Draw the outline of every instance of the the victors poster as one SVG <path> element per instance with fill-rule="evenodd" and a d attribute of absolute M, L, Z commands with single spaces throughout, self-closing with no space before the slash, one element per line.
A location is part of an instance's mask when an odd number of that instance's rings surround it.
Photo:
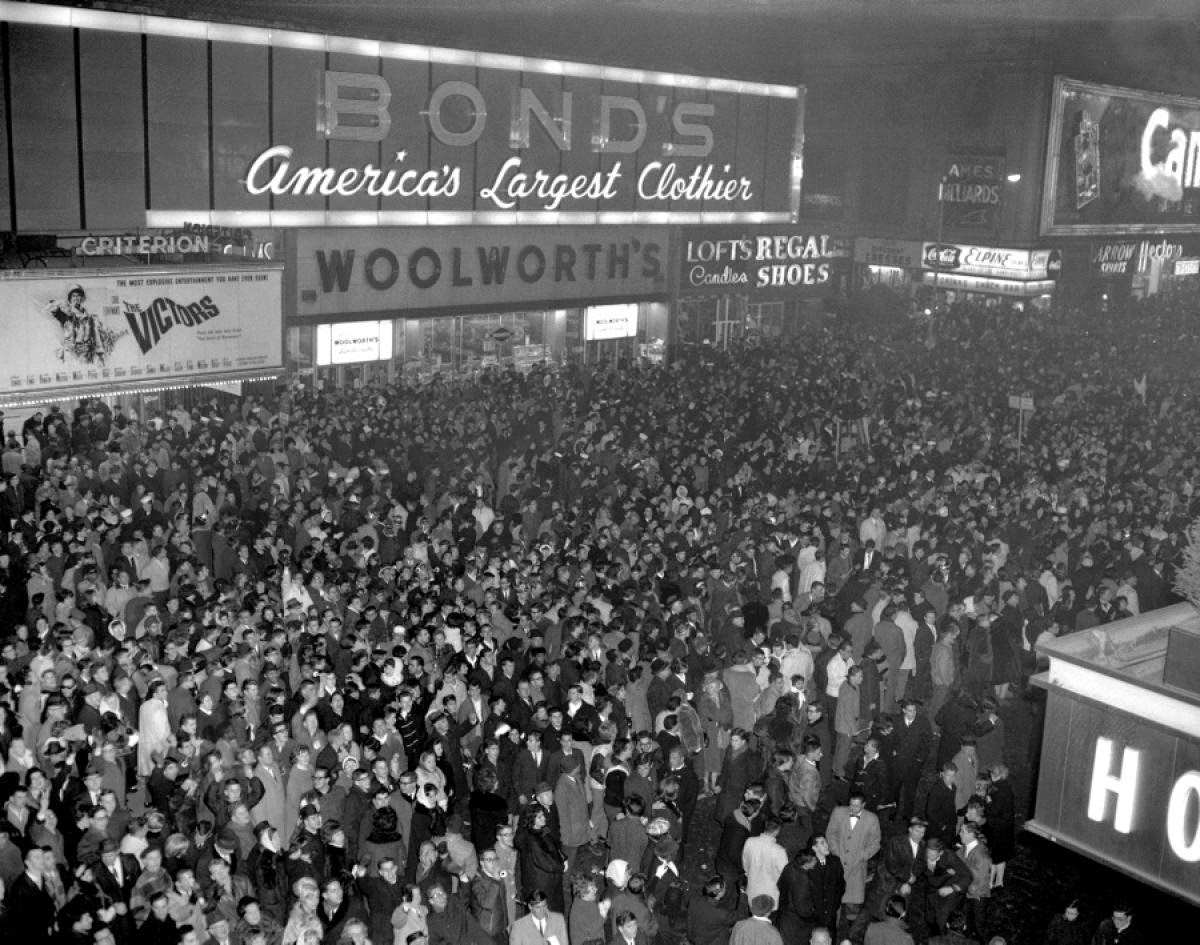
<path fill-rule="evenodd" d="M 159 382 L 181 382 L 207 378 L 226 380 L 278 370 L 282 362 L 281 321 L 281 267 L 223 268 L 196 267 L 170 270 L 83 270 L 0 273 L 0 309 L 10 343 L 0 348 L 0 397 L 70 391 L 135 388 Z"/>

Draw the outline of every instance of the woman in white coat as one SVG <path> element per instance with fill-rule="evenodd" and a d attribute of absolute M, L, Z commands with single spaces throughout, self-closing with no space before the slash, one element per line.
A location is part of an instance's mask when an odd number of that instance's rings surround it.
<path fill-rule="evenodd" d="M 138 771 L 142 777 L 148 777 L 154 769 L 157 762 L 170 748 L 172 736 L 167 707 L 167 693 L 166 684 L 161 680 L 155 680 L 150 685 L 147 695 L 147 699 L 139 709 Z"/>

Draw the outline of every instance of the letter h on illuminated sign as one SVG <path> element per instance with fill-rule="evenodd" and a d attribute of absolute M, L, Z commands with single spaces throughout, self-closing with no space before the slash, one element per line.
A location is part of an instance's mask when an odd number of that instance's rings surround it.
<path fill-rule="evenodd" d="M 1115 745 L 1111 739 L 1101 737 L 1097 739 L 1090 788 L 1087 815 L 1090 820 L 1101 823 L 1106 819 L 1109 793 L 1113 794 L 1116 799 L 1113 827 L 1119 832 L 1127 834 L 1131 832 L 1134 816 L 1141 751 L 1126 747 L 1123 751 L 1120 769 L 1116 774 L 1112 773 Z"/>

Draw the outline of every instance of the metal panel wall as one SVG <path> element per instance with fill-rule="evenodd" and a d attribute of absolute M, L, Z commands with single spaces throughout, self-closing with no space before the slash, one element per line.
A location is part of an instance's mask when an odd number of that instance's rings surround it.
<path fill-rule="evenodd" d="M 9 30 L 9 70 L 12 108 L 10 123 L 13 140 L 17 226 L 19 230 L 75 229 L 80 226 L 79 142 L 77 138 L 74 34 L 71 30 L 24 26 Z"/>
<path fill-rule="evenodd" d="M 269 209 L 269 201 L 266 195 L 255 196 L 248 193 L 242 183 L 252 161 L 270 145 L 270 118 L 268 97 L 258 94 L 247 94 L 248 90 L 268 89 L 268 47 L 225 43 L 212 43 L 212 156 L 215 208 L 229 210 Z"/>
<path fill-rule="evenodd" d="M 150 209 L 187 208 L 206 208 L 212 205 L 212 186 L 210 152 L 210 84 L 208 44 L 189 40 L 149 35 L 146 46 L 147 102 L 150 156 Z"/>
<path fill-rule="evenodd" d="M 80 54 L 79 59 L 83 153 L 83 223 L 88 229 L 121 228 L 142 220 L 146 206 L 145 116 L 142 77 L 142 38 L 138 35 L 80 30 Z"/>

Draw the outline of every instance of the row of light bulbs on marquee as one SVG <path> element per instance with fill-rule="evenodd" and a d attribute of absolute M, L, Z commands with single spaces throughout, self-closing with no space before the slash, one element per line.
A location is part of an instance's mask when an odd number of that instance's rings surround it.
<path fill-rule="evenodd" d="M 281 374 L 277 373 L 232 378 L 222 381 L 213 379 L 197 380 L 184 383 L 164 385 L 123 387 L 111 392 L 111 396 L 138 395 L 197 388 L 219 383 L 253 382 L 277 379 Z M 81 390 L 64 396 L 36 397 L 5 401 L 2 406 L 11 407 L 23 407 L 76 401 L 83 397 L 105 396 L 93 390 Z"/>

